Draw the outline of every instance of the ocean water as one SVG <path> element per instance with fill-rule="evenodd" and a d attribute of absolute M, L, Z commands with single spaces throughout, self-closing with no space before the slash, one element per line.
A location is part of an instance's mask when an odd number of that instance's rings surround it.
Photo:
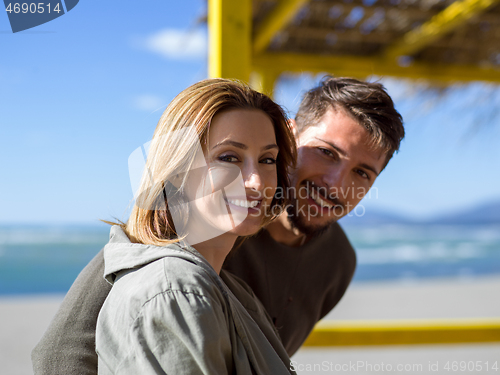
<path fill-rule="evenodd" d="M 345 230 L 357 252 L 358 266 L 353 282 L 368 282 L 372 280 L 401 279 L 415 279 L 437 277 L 477 277 L 483 275 L 500 274 L 500 226 L 460 226 L 386 225 L 365 227 L 355 226 L 346 226 Z M 108 225 L 84 226 L 4 226 L 0 227 L 0 295 L 60 293 L 65 293 L 83 268 L 108 241 L 109 229 Z"/>
<path fill-rule="evenodd" d="M 81 226 L 5 226 L 0 226 L 0 295 L 52 293 L 65 293 L 83 268 L 99 251 L 107 242 L 109 238 L 109 225 Z"/>
<path fill-rule="evenodd" d="M 366 227 L 358 226 L 349 226 L 343 227 L 357 252 L 358 266 L 353 280 L 358 282 L 387 279 L 417 279 L 435 277 L 477 277 L 483 275 L 500 274 L 500 225 L 440 225 L 393 224 Z"/>

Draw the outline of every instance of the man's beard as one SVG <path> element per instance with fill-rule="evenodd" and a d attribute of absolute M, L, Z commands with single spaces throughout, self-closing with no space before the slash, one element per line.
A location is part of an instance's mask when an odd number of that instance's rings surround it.
<path fill-rule="evenodd" d="M 305 235 L 315 237 L 319 236 L 324 233 L 335 220 L 330 221 L 324 225 L 311 225 L 308 220 L 304 217 L 299 217 L 297 214 L 297 200 L 293 200 L 295 201 L 289 204 L 288 204 L 286 208 L 288 220 L 293 228 L 298 230 Z"/>

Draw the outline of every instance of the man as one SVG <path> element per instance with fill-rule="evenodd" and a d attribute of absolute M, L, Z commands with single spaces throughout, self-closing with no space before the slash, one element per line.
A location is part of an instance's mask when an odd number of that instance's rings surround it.
<path fill-rule="evenodd" d="M 290 356 L 297 351 L 309 334 L 316 322 L 326 315 L 341 299 L 354 273 L 356 261 L 355 254 L 344 233 L 336 221 L 350 212 L 366 194 L 399 146 L 404 134 L 401 115 L 394 109 L 392 100 L 381 85 L 344 78 L 326 78 L 315 88 L 307 92 L 292 123 L 297 132 L 298 148 L 297 169 L 290 174 L 293 195 L 286 215 L 281 216 L 258 235 L 251 239 L 226 260 L 225 267 L 248 283 L 271 315 Z"/>
<path fill-rule="evenodd" d="M 350 212 L 364 196 L 397 150 L 404 135 L 401 117 L 382 85 L 343 78 L 327 78 L 316 88 L 307 92 L 292 123 L 298 139 L 298 157 L 297 168 L 289 173 L 293 189 L 284 193 L 289 201 L 287 212 L 254 237 L 249 239 L 227 259 L 223 268 L 246 281 L 263 304 L 274 323 L 290 356 L 301 346 L 316 322 L 328 313 L 342 297 L 354 273 L 356 261 L 355 254 L 346 236 L 336 221 Z M 32 354 L 35 374 L 97 374 L 97 357 L 94 350 L 96 318 L 111 287 L 102 278 L 104 266 L 101 251 L 81 273 L 68 293 L 50 327 Z"/>

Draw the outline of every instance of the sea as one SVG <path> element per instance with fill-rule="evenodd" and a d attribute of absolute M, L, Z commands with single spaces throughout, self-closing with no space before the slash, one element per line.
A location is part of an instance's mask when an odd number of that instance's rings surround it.
<path fill-rule="evenodd" d="M 383 280 L 410 281 L 433 278 L 473 278 L 489 275 L 500 275 L 500 225 L 450 225 L 385 224 L 385 225 L 345 226 L 344 228 L 357 254 L 357 268 L 353 283 L 366 283 Z M 109 240 L 109 226 L 102 224 L 97 225 L 0 225 L 0 295 L 57 294 L 66 293 L 78 274 Z"/>

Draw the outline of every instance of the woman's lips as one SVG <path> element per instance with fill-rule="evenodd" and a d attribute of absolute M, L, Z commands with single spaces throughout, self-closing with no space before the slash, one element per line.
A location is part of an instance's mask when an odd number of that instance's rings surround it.
<path fill-rule="evenodd" d="M 227 202 L 232 205 L 244 208 L 254 208 L 260 205 L 261 201 L 262 200 L 255 200 L 239 199 L 227 197 Z"/>
<path fill-rule="evenodd" d="M 230 209 L 233 214 L 238 212 L 243 213 L 250 216 L 260 216 L 260 213 L 262 205 L 262 199 L 239 199 L 232 197 L 227 197 L 226 202 Z"/>

